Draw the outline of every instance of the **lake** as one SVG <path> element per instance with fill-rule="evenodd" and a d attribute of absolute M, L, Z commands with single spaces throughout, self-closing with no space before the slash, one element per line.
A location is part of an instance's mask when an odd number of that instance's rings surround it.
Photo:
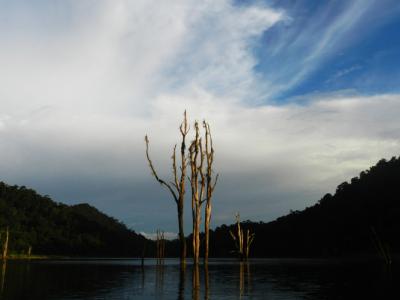
<path fill-rule="evenodd" d="M 146 260 L 143 267 L 140 260 L 116 260 L 34 260 L 30 261 L 12 260 L 2 264 L 1 277 L 1 299 L 42 299 L 66 300 L 71 299 L 270 299 L 319 299 L 400 299 L 400 282 L 399 274 L 394 266 L 390 270 L 377 261 L 364 260 L 360 261 L 320 260 L 300 259 L 261 259 L 243 263 L 227 259 L 212 259 L 207 267 L 201 265 L 196 268 L 188 262 L 185 269 L 180 268 L 178 260 L 166 259 L 162 265 L 153 260 Z"/>

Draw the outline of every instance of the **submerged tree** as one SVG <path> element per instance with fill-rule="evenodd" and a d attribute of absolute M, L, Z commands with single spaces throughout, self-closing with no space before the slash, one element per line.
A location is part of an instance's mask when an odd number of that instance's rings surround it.
<path fill-rule="evenodd" d="M 186 249 L 185 238 L 183 228 L 183 212 L 185 193 L 185 185 L 186 167 L 189 166 L 191 171 L 189 179 L 192 193 L 192 202 L 193 236 L 192 240 L 193 248 L 193 259 L 195 264 L 199 263 L 200 242 L 201 205 L 206 202 L 205 215 L 205 252 L 204 256 L 206 263 L 209 255 L 209 233 L 212 207 L 211 202 L 212 196 L 218 179 L 218 175 L 213 179 L 213 171 L 214 151 L 209 124 L 203 121 L 204 135 L 204 140 L 200 136 L 200 127 L 197 121 L 194 124 L 195 134 L 194 138 L 189 147 L 187 157 L 186 156 L 186 137 L 189 131 L 189 127 L 187 121 L 186 110 L 184 114 L 184 119 L 180 127 L 180 132 L 182 137 L 181 148 L 181 161 L 179 169 L 180 173 L 178 177 L 178 169 L 176 161 L 176 144 L 173 150 L 172 159 L 173 182 L 167 182 L 159 177 L 149 156 L 149 138 L 145 135 L 146 149 L 146 155 L 152 174 L 158 182 L 169 190 L 177 204 L 178 212 L 180 251 L 181 262 L 184 261 L 186 256 Z"/>
<path fill-rule="evenodd" d="M 189 148 L 189 158 L 191 173 L 190 181 L 192 194 L 192 209 L 193 231 L 192 238 L 193 256 L 193 260 L 194 264 L 198 264 L 199 260 L 200 244 L 200 233 L 201 211 L 201 206 L 205 200 L 203 200 L 203 196 L 205 188 L 205 176 L 203 170 L 204 156 L 201 138 L 200 138 L 198 122 L 196 121 L 194 125 L 195 129 L 195 138 L 192 142 Z"/>
<path fill-rule="evenodd" d="M 236 252 L 237 253 L 240 260 L 247 260 L 249 256 L 250 250 L 251 245 L 254 240 L 255 236 L 255 234 L 250 232 L 249 228 L 244 232 L 242 228 L 241 227 L 240 220 L 240 216 L 238 212 L 236 215 L 237 226 L 236 235 L 232 230 L 228 230 L 235 244 Z"/>
<path fill-rule="evenodd" d="M 149 155 L 149 140 L 147 136 L 145 136 L 146 150 L 146 155 L 152 174 L 159 183 L 167 188 L 170 192 L 177 206 L 178 218 L 179 233 L 180 249 L 180 259 L 181 263 L 185 263 L 186 253 L 186 244 L 184 232 L 184 223 L 183 219 L 184 211 L 185 186 L 186 170 L 187 163 L 186 152 L 186 137 L 189 131 L 189 128 L 187 120 L 186 111 L 184 113 L 184 119 L 180 126 L 181 140 L 181 145 L 180 149 L 181 161 L 179 169 L 181 174 L 178 177 L 178 169 L 176 159 L 176 145 L 174 146 L 172 156 L 172 168 L 174 181 L 169 183 L 159 177 L 154 167 Z"/>
<path fill-rule="evenodd" d="M 205 215 L 205 250 L 204 259 L 206 263 L 208 262 L 209 252 L 209 234 L 211 218 L 212 206 L 212 196 L 216 186 L 218 179 L 218 173 L 213 181 L 213 177 L 212 179 L 213 173 L 214 151 L 212 138 L 209 124 L 203 120 L 203 126 L 205 130 L 205 147 L 204 152 L 206 159 L 207 163 L 206 172 L 206 197 L 205 202 L 206 200 Z"/>
<path fill-rule="evenodd" d="M 162 231 L 158 229 L 156 233 L 156 247 L 157 263 L 159 264 L 164 262 L 165 254 L 165 240 L 164 231 Z"/>
<path fill-rule="evenodd" d="M 206 202 L 205 215 L 205 248 L 204 259 L 207 264 L 209 253 L 209 230 L 211 218 L 211 200 L 218 178 L 218 174 L 213 181 L 213 168 L 214 152 L 209 124 L 203 121 L 203 127 L 205 131 L 203 140 L 200 136 L 200 130 L 198 122 L 195 122 L 194 126 L 195 130 L 195 137 L 189 148 L 189 157 L 191 169 L 191 175 L 190 179 L 192 194 L 192 207 L 193 229 L 193 235 L 192 239 L 193 247 L 193 259 L 195 264 L 199 263 L 200 240 L 201 205 Z"/>
<path fill-rule="evenodd" d="M 9 235 L 9 227 L 7 226 L 5 234 L 5 240 L 3 244 L 2 258 L 5 259 L 7 259 L 8 253 Z"/>

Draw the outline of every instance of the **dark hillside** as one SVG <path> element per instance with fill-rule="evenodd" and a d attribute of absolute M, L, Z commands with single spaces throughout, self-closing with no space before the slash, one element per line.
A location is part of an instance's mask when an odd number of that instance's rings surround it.
<path fill-rule="evenodd" d="M 295 211 L 272 222 L 264 223 L 244 222 L 242 226 L 252 228 L 256 234 L 252 252 L 254 256 L 262 257 L 303 256 L 311 257 L 320 256 L 343 256 L 378 253 L 374 245 L 374 230 L 384 246 L 392 252 L 400 252 L 400 158 L 394 158 L 388 161 L 382 160 L 365 172 L 361 172 L 359 176 L 339 185 L 334 195 L 327 194 L 313 206 L 301 211 Z M 224 225 L 217 228 L 212 235 L 212 255 L 217 256 L 228 256 L 234 247 L 227 231 L 233 226 Z"/>
<path fill-rule="evenodd" d="M 137 234 L 115 219 L 104 214 L 88 204 L 82 204 L 71 206 L 54 202 L 47 196 L 41 196 L 33 190 L 23 187 L 11 186 L 0 181 L 0 228 L 4 236 L 4 231 L 9 225 L 10 233 L 10 243 L 9 248 L 12 253 L 25 253 L 30 245 L 34 254 L 101 256 L 140 256 L 145 238 Z"/>
<path fill-rule="evenodd" d="M 327 194 L 314 205 L 302 211 L 294 211 L 269 223 L 245 221 L 242 225 L 244 229 L 249 228 L 257 234 L 250 255 L 258 257 L 318 257 L 370 255 L 377 255 L 376 242 L 377 237 L 385 248 L 392 253 L 400 253 L 400 158 L 393 158 L 388 161 L 382 160 L 368 170 L 361 172 L 359 176 L 339 185 L 334 195 Z M 97 256 L 141 256 L 143 245 L 146 240 L 143 236 L 137 234 L 118 221 L 104 214 L 88 204 L 82 204 L 71 206 L 54 202 L 49 197 L 39 195 L 34 191 L 24 187 L 10 186 L 0 181 L 0 228 L 3 236 L 6 226 L 10 227 L 10 251 L 16 253 L 25 253 L 31 244 L 34 254 L 45 254 Z M 216 257 L 231 257 L 234 246 L 228 232 L 232 226 L 222 225 L 211 232 L 210 255 Z M 178 241 L 167 242 L 166 256 L 178 256 Z M 154 255 L 154 242 L 148 241 L 147 256 Z M 188 245 L 190 250 L 190 237 L 188 237 Z"/>

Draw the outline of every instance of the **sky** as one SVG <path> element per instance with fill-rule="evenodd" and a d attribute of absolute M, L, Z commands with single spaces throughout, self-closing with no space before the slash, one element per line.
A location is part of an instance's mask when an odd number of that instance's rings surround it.
<path fill-rule="evenodd" d="M 190 122 L 206 119 L 211 126 L 215 149 L 215 171 L 220 177 L 214 194 L 212 227 L 233 222 L 235 213 L 239 211 L 243 220 L 270 221 L 293 210 L 299 210 L 314 204 L 326 193 L 333 193 L 337 185 L 354 177 L 381 159 L 399 155 L 400 121 L 400 2 L 396 0 L 281 1 L 185 0 L 156 1 L 148 0 L 0 0 L 0 179 L 10 184 L 24 185 L 65 204 L 88 203 L 123 222 L 135 231 L 150 235 L 160 228 L 173 238 L 177 231 L 176 206 L 170 194 L 153 179 L 145 158 L 144 134 L 149 134 L 151 157 L 161 177 L 171 179 L 171 150 L 180 139 L 178 128 L 186 108 Z M 186 200 L 186 234 L 190 233 L 190 198 Z"/>

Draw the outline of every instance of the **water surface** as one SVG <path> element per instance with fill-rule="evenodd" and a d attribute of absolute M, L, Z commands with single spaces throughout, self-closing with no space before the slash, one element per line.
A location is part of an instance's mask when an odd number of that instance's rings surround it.
<path fill-rule="evenodd" d="M 304 260 L 300 259 L 271 259 L 253 260 L 247 263 L 241 263 L 234 260 L 219 259 L 211 260 L 207 267 L 200 265 L 197 269 L 189 263 L 183 270 L 176 259 L 166 259 L 162 265 L 153 260 L 146 260 L 143 267 L 140 260 L 83 260 L 9 261 L 2 265 L 1 278 L 1 299 L 53 299 L 57 300 L 78 299 L 273 299 L 311 299 L 400 299 L 399 276 L 394 267 L 390 269 L 375 261 Z"/>

